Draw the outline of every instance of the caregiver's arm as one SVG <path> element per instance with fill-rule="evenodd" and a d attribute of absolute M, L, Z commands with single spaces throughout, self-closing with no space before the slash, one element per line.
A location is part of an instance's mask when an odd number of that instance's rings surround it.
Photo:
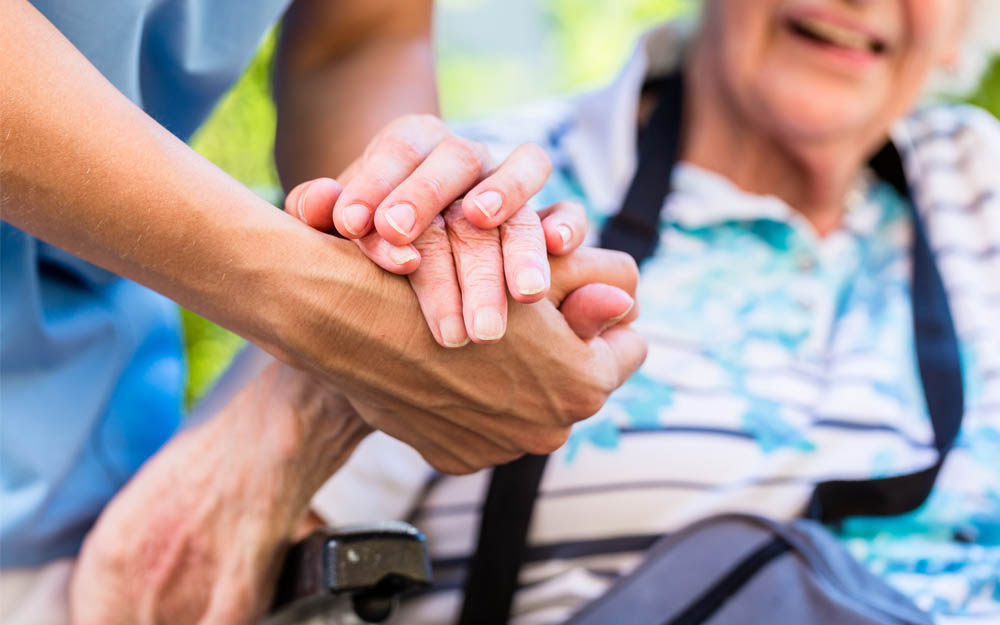
<path fill-rule="evenodd" d="M 291 276 L 290 265 L 306 271 L 309 259 L 293 257 L 311 246 L 317 235 L 278 211 L 190 149 L 119 93 L 40 13 L 24 0 L 0 0 L 0 77 L 0 174 L 2 218 L 11 224 L 97 264 L 142 283 L 255 340 L 274 345 L 274 331 L 261 321 L 286 315 L 272 298 L 260 297 Z M 346 274 L 356 260 L 353 255 L 328 266 L 327 271 Z M 341 247 L 327 245 L 326 255 L 336 256 Z M 330 303 L 339 309 L 339 297 Z"/>
<path fill-rule="evenodd" d="M 523 321 L 511 320 L 516 333 L 497 345 L 468 347 L 443 357 L 421 317 L 419 305 L 404 280 L 374 267 L 352 243 L 326 236 L 267 204 L 174 138 L 114 89 L 45 18 L 24 0 L 0 0 L 0 77 L 0 179 L 3 219 L 60 247 L 157 290 L 256 343 L 290 363 L 333 382 L 347 395 L 385 408 L 362 414 L 371 424 L 407 441 L 414 423 L 483 423 L 483 428 L 467 434 L 488 447 L 499 446 L 508 454 L 547 449 L 565 435 L 570 424 L 595 412 L 607 396 L 637 367 L 646 350 L 642 341 L 628 328 L 608 330 L 592 340 L 582 341 L 555 306 L 567 307 L 566 293 L 548 293 L 549 302 L 514 309 Z M 580 251 L 559 261 L 573 288 L 592 283 L 611 283 L 633 293 L 638 271 L 626 255 L 598 250 Z M 433 426 L 415 432 L 446 457 L 474 453 L 475 446 Z M 459 218 L 453 220 L 455 236 L 472 238 L 477 232 Z M 477 462 L 463 457 L 441 463 L 458 471 Z M 602 307 L 608 298 L 595 297 L 594 304 Z"/>
<path fill-rule="evenodd" d="M 355 159 L 383 126 L 405 113 L 439 113 L 431 36 L 432 0 L 367 0 L 363 2 L 332 2 L 328 0 L 295 0 L 284 16 L 275 61 L 275 99 L 279 114 L 275 151 L 282 182 L 289 189 L 303 181 L 324 176 L 337 176 Z"/>

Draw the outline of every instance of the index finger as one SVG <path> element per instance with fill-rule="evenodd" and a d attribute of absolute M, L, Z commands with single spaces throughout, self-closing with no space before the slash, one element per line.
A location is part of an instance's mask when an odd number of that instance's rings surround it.
<path fill-rule="evenodd" d="M 530 198 L 540 191 L 548 179 L 552 168 L 551 162 L 543 149 L 534 144 L 528 143 L 520 146 L 511 153 L 496 170 L 469 191 L 462 202 L 462 209 L 469 222 L 482 229 L 497 227 L 524 206 Z"/>
<path fill-rule="evenodd" d="M 368 233 L 373 226 L 372 213 L 397 186 L 409 177 L 443 139 L 451 134 L 441 120 L 429 115 L 411 115 L 395 121 L 385 128 L 372 142 L 362 158 L 356 164 L 350 180 L 345 186 L 333 210 L 333 222 L 338 231 L 347 238 L 358 238 Z"/>

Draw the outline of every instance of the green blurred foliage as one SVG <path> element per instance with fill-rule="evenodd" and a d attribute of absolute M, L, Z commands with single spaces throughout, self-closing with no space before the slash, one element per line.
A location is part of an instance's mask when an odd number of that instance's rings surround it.
<path fill-rule="evenodd" d="M 192 147 L 225 171 L 272 202 L 277 199 L 279 186 L 272 156 L 276 115 L 270 92 L 270 71 L 276 36 L 273 30 L 264 40 L 258 53 L 240 79 L 219 103 L 211 116 L 191 140 Z M 188 370 L 186 399 L 189 406 L 206 391 L 226 367 L 243 343 L 241 338 L 189 311 L 182 310 Z"/>
<path fill-rule="evenodd" d="M 552 32 L 553 40 L 558 47 L 562 68 L 557 84 L 560 91 L 575 91 L 582 87 L 592 87 L 606 81 L 617 73 L 632 51 L 635 40 L 641 33 L 664 20 L 693 12 L 697 5 L 689 0 L 634 0 L 626 2 L 604 2 L 592 0 L 552 0 L 549 9 L 554 27 Z"/>
<path fill-rule="evenodd" d="M 532 45 L 550 61 L 547 65 L 489 50 L 467 52 L 457 45 L 447 30 L 437 32 L 438 70 L 443 115 L 450 117 L 476 116 L 540 98 L 573 92 L 599 83 L 613 76 L 629 53 L 637 35 L 659 21 L 691 11 L 697 5 L 691 0 L 539 0 L 547 41 L 519 42 Z M 194 149 L 275 204 L 281 198 L 272 156 L 276 114 L 270 96 L 270 71 L 276 36 L 273 32 L 266 37 L 256 58 L 192 140 Z M 189 368 L 187 397 L 190 404 L 200 396 L 222 371 L 242 344 L 242 339 L 187 311 L 182 311 Z M 1000 116 L 1000 57 L 996 57 L 980 89 L 966 99 Z M 494 0 L 439 0 L 439 11 L 476 11 Z"/>
<path fill-rule="evenodd" d="M 992 112 L 994 116 L 1000 118 L 1000 54 L 993 57 L 989 68 L 984 76 L 979 89 L 967 98 L 968 102 Z"/>
<path fill-rule="evenodd" d="M 697 4 L 692 0 L 620 0 L 613 2 L 598 0 L 539 0 L 535 10 L 541 23 L 541 41 L 526 41 L 523 33 L 509 32 L 510 45 L 503 49 L 467 48 L 469 41 L 439 30 L 437 42 L 437 72 L 441 97 L 442 114 L 449 118 L 465 118 L 478 116 L 520 105 L 532 100 L 575 92 L 604 82 L 616 73 L 631 51 L 636 37 L 656 23 L 693 11 Z M 438 13 L 481 13 L 487 5 L 498 5 L 496 0 L 438 0 Z M 528 59 L 511 53 L 526 50 Z M 438 20 L 447 26 L 448 20 Z"/>

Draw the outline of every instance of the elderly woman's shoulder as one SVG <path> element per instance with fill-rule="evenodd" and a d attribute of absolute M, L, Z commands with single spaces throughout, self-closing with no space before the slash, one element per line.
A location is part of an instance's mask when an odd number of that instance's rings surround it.
<path fill-rule="evenodd" d="M 1000 120 L 981 108 L 961 103 L 933 103 L 921 107 L 902 120 L 899 129 L 905 136 L 908 142 L 917 153 L 925 156 L 929 153 L 950 152 L 960 152 L 963 158 L 977 160 L 981 158 L 1000 158 Z"/>
<path fill-rule="evenodd" d="M 987 111 L 969 105 L 948 103 L 925 106 L 903 120 L 894 130 L 894 138 L 910 165 L 907 172 L 918 174 L 911 180 L 927 217 L 929 228 L 940 249 L 948 251 L 952 258 L 961 257 L 977 264 L 990 263 L 993 268 L 1000 257 L 1000 122 Z"/>

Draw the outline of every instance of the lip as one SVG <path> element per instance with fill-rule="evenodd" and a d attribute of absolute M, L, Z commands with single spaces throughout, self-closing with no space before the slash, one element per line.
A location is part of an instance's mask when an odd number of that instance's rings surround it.
<path fill-rule="evenodd" d="M 797 6 L 789 9 L 780 15 L 780 26 L 782 31 L 790 35 L 803 46 L 819 52 L 826 57 L 854 67 L 873 65 L 887 57 L 892 48 L 889 38 L 866 24 L 821 7 L 813 6 Z M 873 50 L 846 47 L 811 39 L 798 33 L 794 25 L 807 20 L 815 20 L 828 23 L 834 26 L 856 32 L 879 45 L 882 49 L 877 52 Z"/>

